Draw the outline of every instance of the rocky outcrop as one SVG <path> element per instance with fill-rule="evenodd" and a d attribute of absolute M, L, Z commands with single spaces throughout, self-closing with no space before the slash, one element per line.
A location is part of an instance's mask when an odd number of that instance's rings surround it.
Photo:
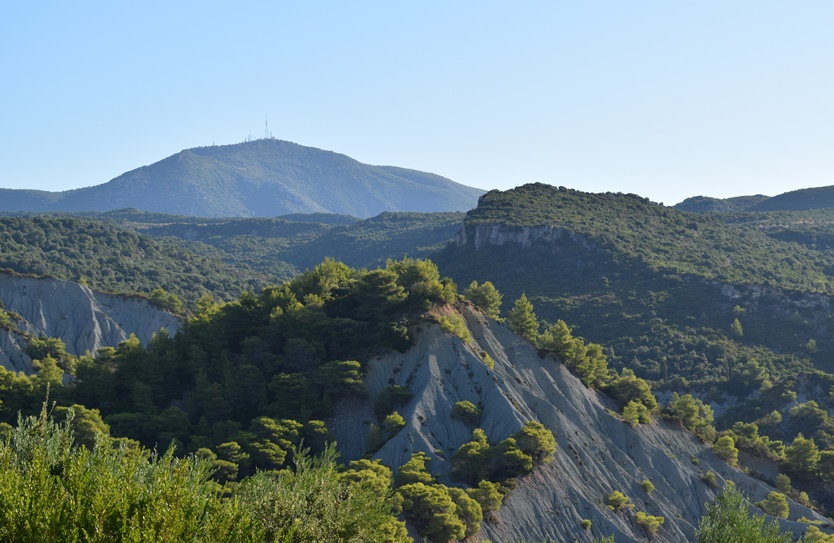
<path fill-rule="evenodd" d="M 331 424 L 345 460 L 361 456 L 372 415 L 371 404 L 383 389 L 394 384 L 408 387 L 414 396 L 400 411 L 407 425 L 375 454 L 395 470 L 417 450 L 431 456 L 430 471 L 439 474 L 442 482 L 453 485 L 448 476 L 452 454 L 471 437 L 471 428 L 450 416 L 455 402 L 467 400 L 483 409 L 480 425 L 494 444 L 520 429 L 527 420 L 538 420 L 553 432 L 559 445 L 554 461 L 521 478 L 493 520 L 484 523 L 476 539 L 499 541 L 552 541 L 562 543 L 585 541 L 614 534 L 616 543 L 646 541 L 646 536 L 634 520 L 637 510 L 666 519 L 653 541 L 670 542 L 693 541 L 697 523 L 716 491 L 700 479 L 703 472 L 715 472 L 719 485 L 731 480 L 753 501 L 763 500 L 772 488 L 715 457 L 710 447 L 675 425 L 662 420 L 632 428 L 618 418 L 614 402 L 597 392 L 586 388 L 562 363 L 550 357 L 540 358 L 535 348 L 503 326 L 472 311 L 463 309 L 473 340 L 468 344 L 442 331 L 438 325 L 425 325 L 417 331 L 415 347 L 403 354 L 392 352 L 371 360 L 366 382 L 370 400 L 339 406 L 339 424 Z M 790 520 L 782 521 L 783 527 L 801 534 L 807 525 L 797 521 L 802 517 L 829 522 L 802 505 L 790 501 Z M 636 508 L 623 512 L 612 512 L 605 504 L 606 497 L 617 489 L 627 495 Z M 483 351 L 496 362 L 492 371 L 482 361 Z M 649 494 L 642 489 L 642 481 L 648 479 L 656 489 Z M 593 522 L 589 533 L 580 525 L 585 518 Z"/>
<path fill-rule="evenodd" d="M 179 330 L 181 323 L 176 317 L 151 305 L 145 299 L 112 295 L 93 291 L 87 287 L 73 282 L 54 279 L 42 279 L 0 274 L 0 298 L 7 312 L 15 314 L 20 319 L 12 321 L 17 332 L 0 328 L 0 365 L 14 371 L 32 372 L 31 360 L 22 352 L 27 343 L 26 336 L 44 336 L 60 338 L 64 342 L 69 353 L 79 355 L 89 351 L 93 353 L 103 346 L 115 346 L 133 333 L 145 344 L 153 334 L 163 328 L 172 334 Z"/>

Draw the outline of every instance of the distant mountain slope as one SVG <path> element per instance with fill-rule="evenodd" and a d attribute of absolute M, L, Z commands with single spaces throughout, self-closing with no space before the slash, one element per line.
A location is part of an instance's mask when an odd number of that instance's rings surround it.
<path fill-rule="evenodd" d="M 672 207 L 683 211 L 698 212 L 732 212 L 747 211 L 753 208 L 757 205 L 770 198 L 764 195 L 756 195 L 752 196 L 742 196 L 723 199 L 701 196 L 690 197 Z"/>
<path fill-rule="evenodd" d="M 781 194 L 768 199 L 754 206 L 751 210 L 756 211 L 796 211 L 827 208 L 834 208 L 834 186 L 829 186 L 825 187 L 821 187 L 802 189 Z"/>
<path fill-rule="evenodd" d="M 0 211 L 104 211 L 131 207 L 149 211 L 195 216 L 268 217 L 296 213 L 333 213 L 367 218 L 385 211 L 465 211 L 475 206 L 482 190 L 461 185 L 437 175 L 394 167 L 366 165 L 341 154 L 278 140 L 258 140 L 241 144 L 188 149 L 149 166 L 138 168 L 101 185 L 58 193 L 9 190 L 0 190 Z"/>
<path fill-rule="evenodd" d="M 834 186 L 802 189 L 788 192 L 772 197 L 762 195 L 744 196 L 722 199 L 703 196 L 697 196 L 689 198 L 675 205 L 674 208 L 684 211 L 697 212 L 718 212 L 769 211 L 804 211 L 817 209 L 834 208 Z"/>

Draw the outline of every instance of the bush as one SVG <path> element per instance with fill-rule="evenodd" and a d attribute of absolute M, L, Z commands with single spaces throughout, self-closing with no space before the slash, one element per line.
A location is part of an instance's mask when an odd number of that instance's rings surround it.
<path fill-rule="evenodd" d="M 624 509 L 633 507 L 633 504 L 629 504 L 629 498 L 620 491 L 615 491 L 609 495 L 606 500 L 606 504 L 611 510 L 616 511 Z"/>
<path fill-rule="evenodd" d="M 481 411 L 472 402 L 464 400 L 465 401 L 456 402 L 452 411 L 451 417 L 454 419 L 459 420 L 472 427 L 477 425 L 480 421 Z"/>
<path fill-rule="evenodd" d="M 723 493 L 707 504 L 707 513 L 701 518 L 696 534 L 699 543 L 726 543 L 730 541 L 741 541 L 753 543 L 791 543 L 793 539 L 790 532 L 780 533 L 779 525 L 777 521 L 767 522 L 765 515 L 756 515 L 750 516 L 747 503 L 739 491 L 732 485 L 728 485 Z"/>
<path fill-rule="evenodd" d="M 592 525 L 592 521 L 588 519 L 583 519 L 581 523 L 582 528 L 587 531 L 591 529 Z"/>
<path fill-rule="evenodd" d="M 731 436 L 726 436 L 726 435 L 719 438 L 717 442 L 713 446 L 713 450 L 717 456 L 725 461 L 732 466 L 736 466 L 738 463 L 738 450 L 735 446 L 735 442 Z"/>
<path fill-rule="evenodd" d="M 642 485 L 643 490 L 647 493 L 650 493 L 656 488 L 650 480 L 646 479 L 647 480 L 643 480 Z"/>
<path fill-rule="evenodd" d="M 656 534 L 661 524 L 663 524 L 665 520 L 663 516 L 652 516 L 641 511 L 636 513 L 636 523 L 650 535 Z"/>
<path fill-rule="evenodd" d="M 789 511 L 789 507 L 787 503 L 787 499 L 785 495 L 775 491 L 771 491 L 766 499 L 756 504 L 759 507 L 767 514 L 780 518 L 787 518 Z"/>

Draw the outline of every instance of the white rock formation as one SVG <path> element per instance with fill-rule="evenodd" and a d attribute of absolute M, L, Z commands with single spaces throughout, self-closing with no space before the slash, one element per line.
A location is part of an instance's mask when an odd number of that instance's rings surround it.
<path fill-rule="evenodd" d="M 176 317 L 151 305 L 144 299 L 113 295 L 96 292 L 85 286 L 73 282 L 54 279 L 41 279 L 0 274 L 0 298 L 7 312 L 12 312 L 22 317 L 22 321 L 13 321 L 19 334 L 0 328 L 0 365 L 10 370 L 32 373 L 31 360 L 23 351 L 27 343 L 25 336 L 44 336 L 60 338 L 64 342 L 69 353 L 79 355 L 89 351 L 94 353 L 103 346 L 115 346 L 133 333 L 145 344 L 154 332 L 164 328 L 172 335 L 179 330 L 181 323 Z"/>
<path fill-rule="evenodd" d="M 395 470 L 416 451 L 425 451 L 432 459 L 427 468 L 447 484 L 453 484 L 448 477 L 453 452 L 470 439 L 471 429 L 450 416 L 455 403 L 465 399 L 483 408 L 481 425 L 493 445 L 520 429 L 527 420 L 538 420 L 553 431 L 559 446 L 554 461 L 521 478 L 492 522 L 485 522 L 475 539 L 505 542 L 525 541 L 584 542 L 613 534 L 617 543 L 648 540 L 634 519 L 637 511 L 663 516 L 666 520 L 652 541 L 675 543 L 694 540 L 696 526 L 714 492 L 700 477 L 703 472 L 714 471 L 720 486 L 731 479 L 751 500 L 762 501 L 773 488 L 716 458 L 710 447 L 675 425 L 660 419 L 633 429 L 606 410 L 618 411 L 616 405 L 604 395 L 586 388 L 562 363 L 550 357 L 540 358 L 535 348 L 505 327 L 474 312 L 464 311 L 473 340 L 469 345 L 431 325 L 418 332 L 415 346 L 404 354 L 392 352 L 371 360 L 366 382 L 371 401 L 344 403 L 337 410 L 337 420 L 327 426 L 333 429 L 345 461 L 362 455 L 370 421 L 374 420 L 373 401 L 387 385 L 408 386 L 414 397 L 399 411 L 407 425 L 374 455 Z M 790 520 L 782 521 L 783 527 L 801 534 L 807 525 L 796 521 L 801 517 L 831 522 L 790 499 Z M 636 507 L 628 512 L 612 512 L 604 501 L 615 489 L 625 493 Z M 496 363 L 491 371 L 481 361 L 480 352 L 487 352 Z M 656 489 L 646 494 L 641 485 L 648 478 Z M 593 521 L 589 533 L 580 526 L 583 518 Z"/>

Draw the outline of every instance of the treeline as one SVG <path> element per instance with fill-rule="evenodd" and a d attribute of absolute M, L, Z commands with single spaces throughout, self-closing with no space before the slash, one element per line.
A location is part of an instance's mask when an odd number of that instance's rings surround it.
<path fill-rule="evenodd" d="M 226 264 L 222 253 L 207 246 L 202 247 L 199 254 L 192 249 L 197 246 L 176 238 L 153 238 L 110 223 L 56 215 L 0 217 L 0 269 L 26 275 L 47 276 L 84 283 L 97 290 L 121 294 L 149 294 L 157 287 L 175 295 L 191 308 L 203 293 L 211 293 L 219 299 L 230 300 L 246 290 L 259 289 L 267 283 L 267 277 L 248 268 Z"/>
<path fill-rule="evenodd" d="M 0 415 L 8 424 L 19 410 L 30 414 L 47 384 L 53 386 L 53 396 L 62 406 L 77 404 L 86 408 L 81 419 L 100 412 L 113 435 L 137 440 L 142 446 L 164 450 L 173 443 L 182 452 L 210 451 L 225 468 L 215 476 L 231 481 L 260 469 L 282 468 L 293 445 L 303 441 L 317 452 L 321 451 L 328 434 L 322 419 L 331 416 L 334 404 L 345 395 L 365 396 L 363 362 L 374 349 L 407 349 L 411 343 L 409 324 L 433 304 L 453 301 L 457 293 L 453 283 L 441 279 L 435 265 L 428 261 L 408 259 L 389 263 L 386 268 L 360 272 L 330 259 L 289 283 L 264 289 L 257 295 L 245 292 L 236 302 L 220 305 L 207 296 L 198 301 L 195 314 L 175 338 L 160 332 L 144 348 L 134 336 L 114 348 L 108 347 L 70 362 L 62 348 L 53 344 L 32 352 L 41 370 L 31 378 L 0 370 L 3 403 Z M 75 375 L 70 385 L 62 386 L 62 369 Z"/>

